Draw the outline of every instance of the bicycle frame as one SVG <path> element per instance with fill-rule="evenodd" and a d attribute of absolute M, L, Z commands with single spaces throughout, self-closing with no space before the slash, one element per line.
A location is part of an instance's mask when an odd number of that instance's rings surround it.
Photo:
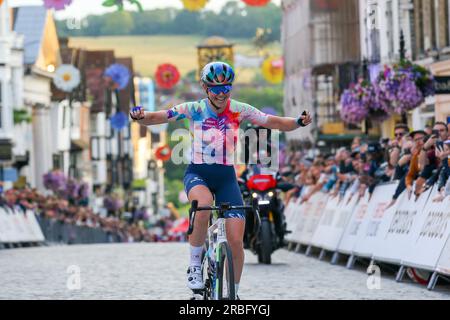
<path fill-rule="evenodd" d="M 211 273 L 213 276 L 211 283 L 214 294 L 214 298 L 218 301 L 219 294 L 218 287 L 219 289 L 218 281 L 218 277 L 216 276 L 217 266 L 220 260 L 221 254 L 220 243 L 227 242 L 226 231 L 226 224 L 224 218 L 218 218 L 216 222 L 209 227 L 207 232 L 208 246 L 208 250 L 205 257 L 208 261 L 208 271 L 207 274 L 209 275 L 211 270 L 209 270 L 212 263 L 214 263 L 214 269 Z M 215 233 L 217 235 L 215 238 Z"/>
<path fill-rule="evenodd" d="M 218 207 L 213 206 L 209 207 L 198 207 L 198 202 L 193 200 L 189 213 L 189 228 L 187 234 L 191 235 L 193 231 L 196 212 L 199 211 L 218 211 L 218 217 L 216 221 L 210 225 L 207 231 L 208 249 L 206 252 L 204 259 L 208 259 L 207 270 L 207 276 L 211 274 L 213 278 L 211 282 L 211 286 L 214 293 L 214 299 L 219 300 L 219 289 L 217 273 L 217 267 L 221 257 L 221 244 L 227 241 L 225 212 L 232 210 L 246 210 L 250 209 L 254 210 L 258 210 L 258 205 L 257 200 L 253 202 L 252 206 L 232 206 L 228 203 L 223 203 Z M 214 269 L 211 271 L 211 264 L 214 263 Z"/>

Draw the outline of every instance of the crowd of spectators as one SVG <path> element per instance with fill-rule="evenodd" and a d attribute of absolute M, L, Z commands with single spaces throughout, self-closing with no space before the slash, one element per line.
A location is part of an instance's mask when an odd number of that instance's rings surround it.
<path fill-rule="evenodd" d="M 393 139 L 383 139 L 375 142 L 365 141 L 359 137 L 354 138 L 350 146 L 341 148 L 332 154 L 315 153 L 310 150 L 297 151 L 293 148 L 287 152 L 280 170 L 284 181 L 296 185 L 294 189 L 286 193 L 285 200 L 287 204 L 292 198 L 301 197 L 302 202 L 306 201 L 315 193 L 319 191 L 342 196 L 347 189 L 353 194 L 358 193 L 362 196 L 367 189 L 370 195 L 379 183 L 399 180 L 398 188 L 392 196 L 391 206 L 406 189 L 409 197 L 418 196 L 433 186 L 437 186 L 438 192 L 432 201 L 441 201 L 450 194 L 449 164 L 450 160 L 450 140 L 449 131 L 450 125 L 437 121 L 433 127 L 427 127 L 423 130 L 411 131 L 406 124 L 396 124 Z"/>
<path fill-rule="evenodd" d="M 121 210 L 113 213 L 104 214 L 99 214 L 96 210 L 85 203 L 83 204 L 75 203 L 57 195 L 52 194 L 48 195 L 43 194 L 34 189 L 26 187 L 24 188 L 12 188 L 0 194 L 0 206 L 9 208 L 18 212 L 22 211 L 33 210 L 39 219 L 45 219 L 54 223 L 65 224 L 102 230 L 108 235 L 108 239 L 115 239 L 120 242 L 144 242 L 167 241 L 171 240 L 168 231 L 176 217 L 172 214 L 166 215 L 156 219 L 150 220 L 145 208 L 125 207 Z"/>

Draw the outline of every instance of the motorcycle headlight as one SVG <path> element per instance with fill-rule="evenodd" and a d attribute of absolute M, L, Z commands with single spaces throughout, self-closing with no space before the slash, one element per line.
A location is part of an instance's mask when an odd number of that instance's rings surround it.
<path fill-rule="evenodd" d="M 257 197 L 258 199 L 258 194 L 257 193 L 253 193 L 252 196 L 252 197 L 256 199 Z"/>
<path fill-rule="evenodd" d="M 272 198 L 274 195 L 274 194 L 271 190 L 268 194 L 268 197 Z"/>

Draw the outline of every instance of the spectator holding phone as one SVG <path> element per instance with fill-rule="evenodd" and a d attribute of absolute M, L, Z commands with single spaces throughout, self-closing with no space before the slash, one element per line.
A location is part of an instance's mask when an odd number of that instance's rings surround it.
<path fill-rule="evenodd" d="M 432 201 L 441 201 L 447 196 L 446 192 L 446 188 L 449 193 L 450 189 L 445 187 L 448 185 L 450 173 L 450 140 L 446 140 L 443 144 L 442 148 L 439 146 L 436 147 L 436 156 L 441 160 L 441 164 L 437 173 L 433 177 L 428 180 L 425 189 L 430 188 L 433 184 L 437 182 L 438 195 Z"/>
<path fill-rule="evenodd" d="M 389 157 L 389 163 L 392 167 L 396 167 L 400 158 L 402 144 L 404 140 L 404 138 L 408 135 L 409 131 L 409 127 L 405 124 L 398 124 L 395 126 L 394 133 L 394 139 L 390 141 L 388 149 Z"/>
<path fill-rule="evenodd" d="M 426 185 L 418 185 L 418 195 L 430 187 L 429 183 L 437 180 L 441 167 L 441 160 L 437 153 L 441 154 L 443 152 L 444 142 L 448 137 L 448 132 L 446 124 L 442 122 L 436 122 L 433 128 L 432 135 L 428 138 L 423 147 L 420 153 L 419 158 L 419 170 L 421 171 L 419 175 L 420 177 L 419 184 L 423 181 L 427 179 L 432 179 L 425 184 Z M 439 168 L 436 172 L 435 170 Z"/>

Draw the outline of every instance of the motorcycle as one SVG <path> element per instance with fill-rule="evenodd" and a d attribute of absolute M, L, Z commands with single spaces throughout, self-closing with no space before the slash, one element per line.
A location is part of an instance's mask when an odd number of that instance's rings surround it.
<path fill-rule="evenodd" d="M 240 178 L 239 182 L 245 203 L 249 204 L 257 200 L 259 209 L 257 216 L 253 211 L 246 211 L 246 224 L 244 238 L 244 248 L 249 249 L 258 256 L 258 263 L 271 264 L 271 256 L 274 251 L 284 246 L 284 236 L 291 232 L 286 230 L 286 224 L 283 212 L 284 208 L 283 201 L 279 198 L 280 191 L 285 192 L 295 187 L 293 185 L 281 182 L 281 178 L 277 173 L 276 177 L 270 174 L 257 174 L 252 176 L 248 179 Z"/>

